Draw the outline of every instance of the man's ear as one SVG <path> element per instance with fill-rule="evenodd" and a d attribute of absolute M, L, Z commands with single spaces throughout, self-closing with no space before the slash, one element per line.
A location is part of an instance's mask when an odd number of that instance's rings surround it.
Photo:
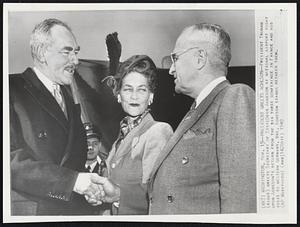
<path fill-rule="evenodd" d="M 200 49 L 196 52 L 197 62 L 197 69 L 201 69 L 202 68 L 206 65 L 207 59 L 207 53 L 204 49 Z"/>
<path fill-rule="evenodd" d="M 46 62 L 45 53 L 45 52 L 44 48 L 40 48 L 42 47 L 38 48 L 37 55 L 36 57 L 39 62 L 43 64 L 44 63 Z"/>

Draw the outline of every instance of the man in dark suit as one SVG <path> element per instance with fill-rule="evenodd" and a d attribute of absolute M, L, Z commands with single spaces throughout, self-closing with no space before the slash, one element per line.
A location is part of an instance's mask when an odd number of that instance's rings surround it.
<path fill-rule="evenodd" d="M 156 160 L 153 170 L 150 175 L 149 186 L 150 214 L 203 214 L 256 212 L 256 180 L 255 99 L 255 92 L 245 84 L 237 84 L 231 85 L 226 79 L 228 65 L 231 57 L 230 42 L 230 37 L 220 26 L 211 24 L 202 23 L 188 27 L 183 31 L 177 40 L 174 51 L 171 56 L 173 62 L 169 73 L 175 77 L 175 91 L 190 96 L 196 100 Z M 106 196 L 104 201 L 118 201 L 121 192 L 105 178 L 100 178 L 99 183 L 103 184 Z"/>
<path fill-rule="evenodd" d="M 174 51 L 171 56 L 173 62 L 169 73 L 175 77 L 175 91 L 192 97 L 195 101 L 191 108 L 182 121 L 158 158 L 150 179 L 150 214 L 195 214 L 256 212 L 256 170 L 255 109 L 255 92 L 245 84 L 236 84 L 232 85 L 226 80 L 227 68 L 231 57 L 230 42 L 230 37 L 220 26 L 211 24 L 202 23 L 191 26 L 183 30 L 176 43 Z"/>
<path fill-rule="evenodd" d="M 66 24 L 56 19 L 47 19 L 36 26 L 31 35 L 30 44 L 34 64 L 34 68 L 28 68 L 21 74 L 11 75 L 9 80 L 10 92 L 10 138 L 11 160 L 11 215 L 78 215 L 87 213 L 81 205 L 85 200 L 84 196 L 92 203 L 97 204 L 96 197 L 99 192 L 99 187 L 93 182 L 99 175 L 92 173 L 83 173 L 86 156 L 87 145 L 85 131 L 80 118 L 80 105 L 74 103 L 69 85 L 72 83 L 73 76 L 78 60 L 77 56 L 79 47 L 71 30 Z"/>

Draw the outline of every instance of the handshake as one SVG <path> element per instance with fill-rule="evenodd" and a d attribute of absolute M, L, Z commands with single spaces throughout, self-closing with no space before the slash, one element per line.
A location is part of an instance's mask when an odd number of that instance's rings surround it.
<path fill-rule="evenodd" d="M 103 203 L 110 203 L 114 202 L 119 201 L 120 195 L 120 188 L 105 177 L 101 177 L 96 173 L 79 173 L 76 181 L 73 190 L 74 191 L 80 194 L 84 195 L 85 198 L 90 205 L 95 206 L 101 205 Z"/>

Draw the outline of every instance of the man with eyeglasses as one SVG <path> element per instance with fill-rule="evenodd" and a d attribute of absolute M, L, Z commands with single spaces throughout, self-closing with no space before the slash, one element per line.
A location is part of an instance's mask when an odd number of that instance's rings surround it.
<path fill-rule="evenodd" d="M 86 203 L 85 198 L 94 205 L 100 204 L 96 199 L 101 187 L 93 181 L 99 177 L 97 173 L 84 173 L 84 168 L 86 157 L 87 143 L 85 131 L 80 116 L 80 105 L 74 103 L 69 85 L 72 83 L 74 72 L 78 63 L 78 56 L 79 46 L 70 28 L 64 23 L 56 19 L 46 19 L 37 25 L 31 34 L 30 43 L 34 67 L 26 69 L 23 73 L 10 76 L 10 124 L 11 190 L 11 215 L 75 215 L 88 214 L 86 207 L 81 205 Z"/>
<path fill-rule="evenodd" d="M 248 85 L 239 84 L 231 85 L 226 79 L 227 70 L 231 55 L 229 35 L 218 25 L 203 23 L 185 28 L 177 40 L 174 51 L 171 55 L 173 63 L 169 72 L 175 79 L 175 91 L 192 97 L 195 101 L 158 158 L 151 176 L 149 186 L 150 214 L 194 214 L 241 213 L 256 212 L 256 171 L 255 114 L 255 93 Z"/>

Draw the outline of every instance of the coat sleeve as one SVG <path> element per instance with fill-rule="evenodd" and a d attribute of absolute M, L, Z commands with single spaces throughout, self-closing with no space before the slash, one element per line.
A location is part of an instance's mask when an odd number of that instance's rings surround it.
<path fill-rule="evenodd" d="M 152 171 L 154 164 L 158 156 L 172 135 L 173 133 L 172 127 L 168 124 L 163 122 L 158 122 L 149 129 L 147 133 L 147 139 L 145 145 L 142 161 L 142 182 L 143 184 L 147 183 L 148 180 Z"/>
<path fill-rule="evenodd" d="M 77 178 L 78 172 L 60 166 L 46 161 L 42 161 L 38 156 L 38 152 L 34 152 L 32 148 L 26 143 L 23 133 L 23 129 L 20 122 L 13 100 L 13 95 L 10 98 L 10 157 L 11 179 L 11 189 L 35 197 L 57 199 L 66 201 L 70 200 L 74 184 Z"/>
<path fill-rule="evenodd" d="M 219 110 L 217 118 L 217 154 L 220 173 L 220 181 L 221 213 L 229 213 L 256 212 L 256 146 L 255 107 L 255 93 L 250 87 L 243 85 L 236 84 L 231 86 L 226 92 Z"/>

